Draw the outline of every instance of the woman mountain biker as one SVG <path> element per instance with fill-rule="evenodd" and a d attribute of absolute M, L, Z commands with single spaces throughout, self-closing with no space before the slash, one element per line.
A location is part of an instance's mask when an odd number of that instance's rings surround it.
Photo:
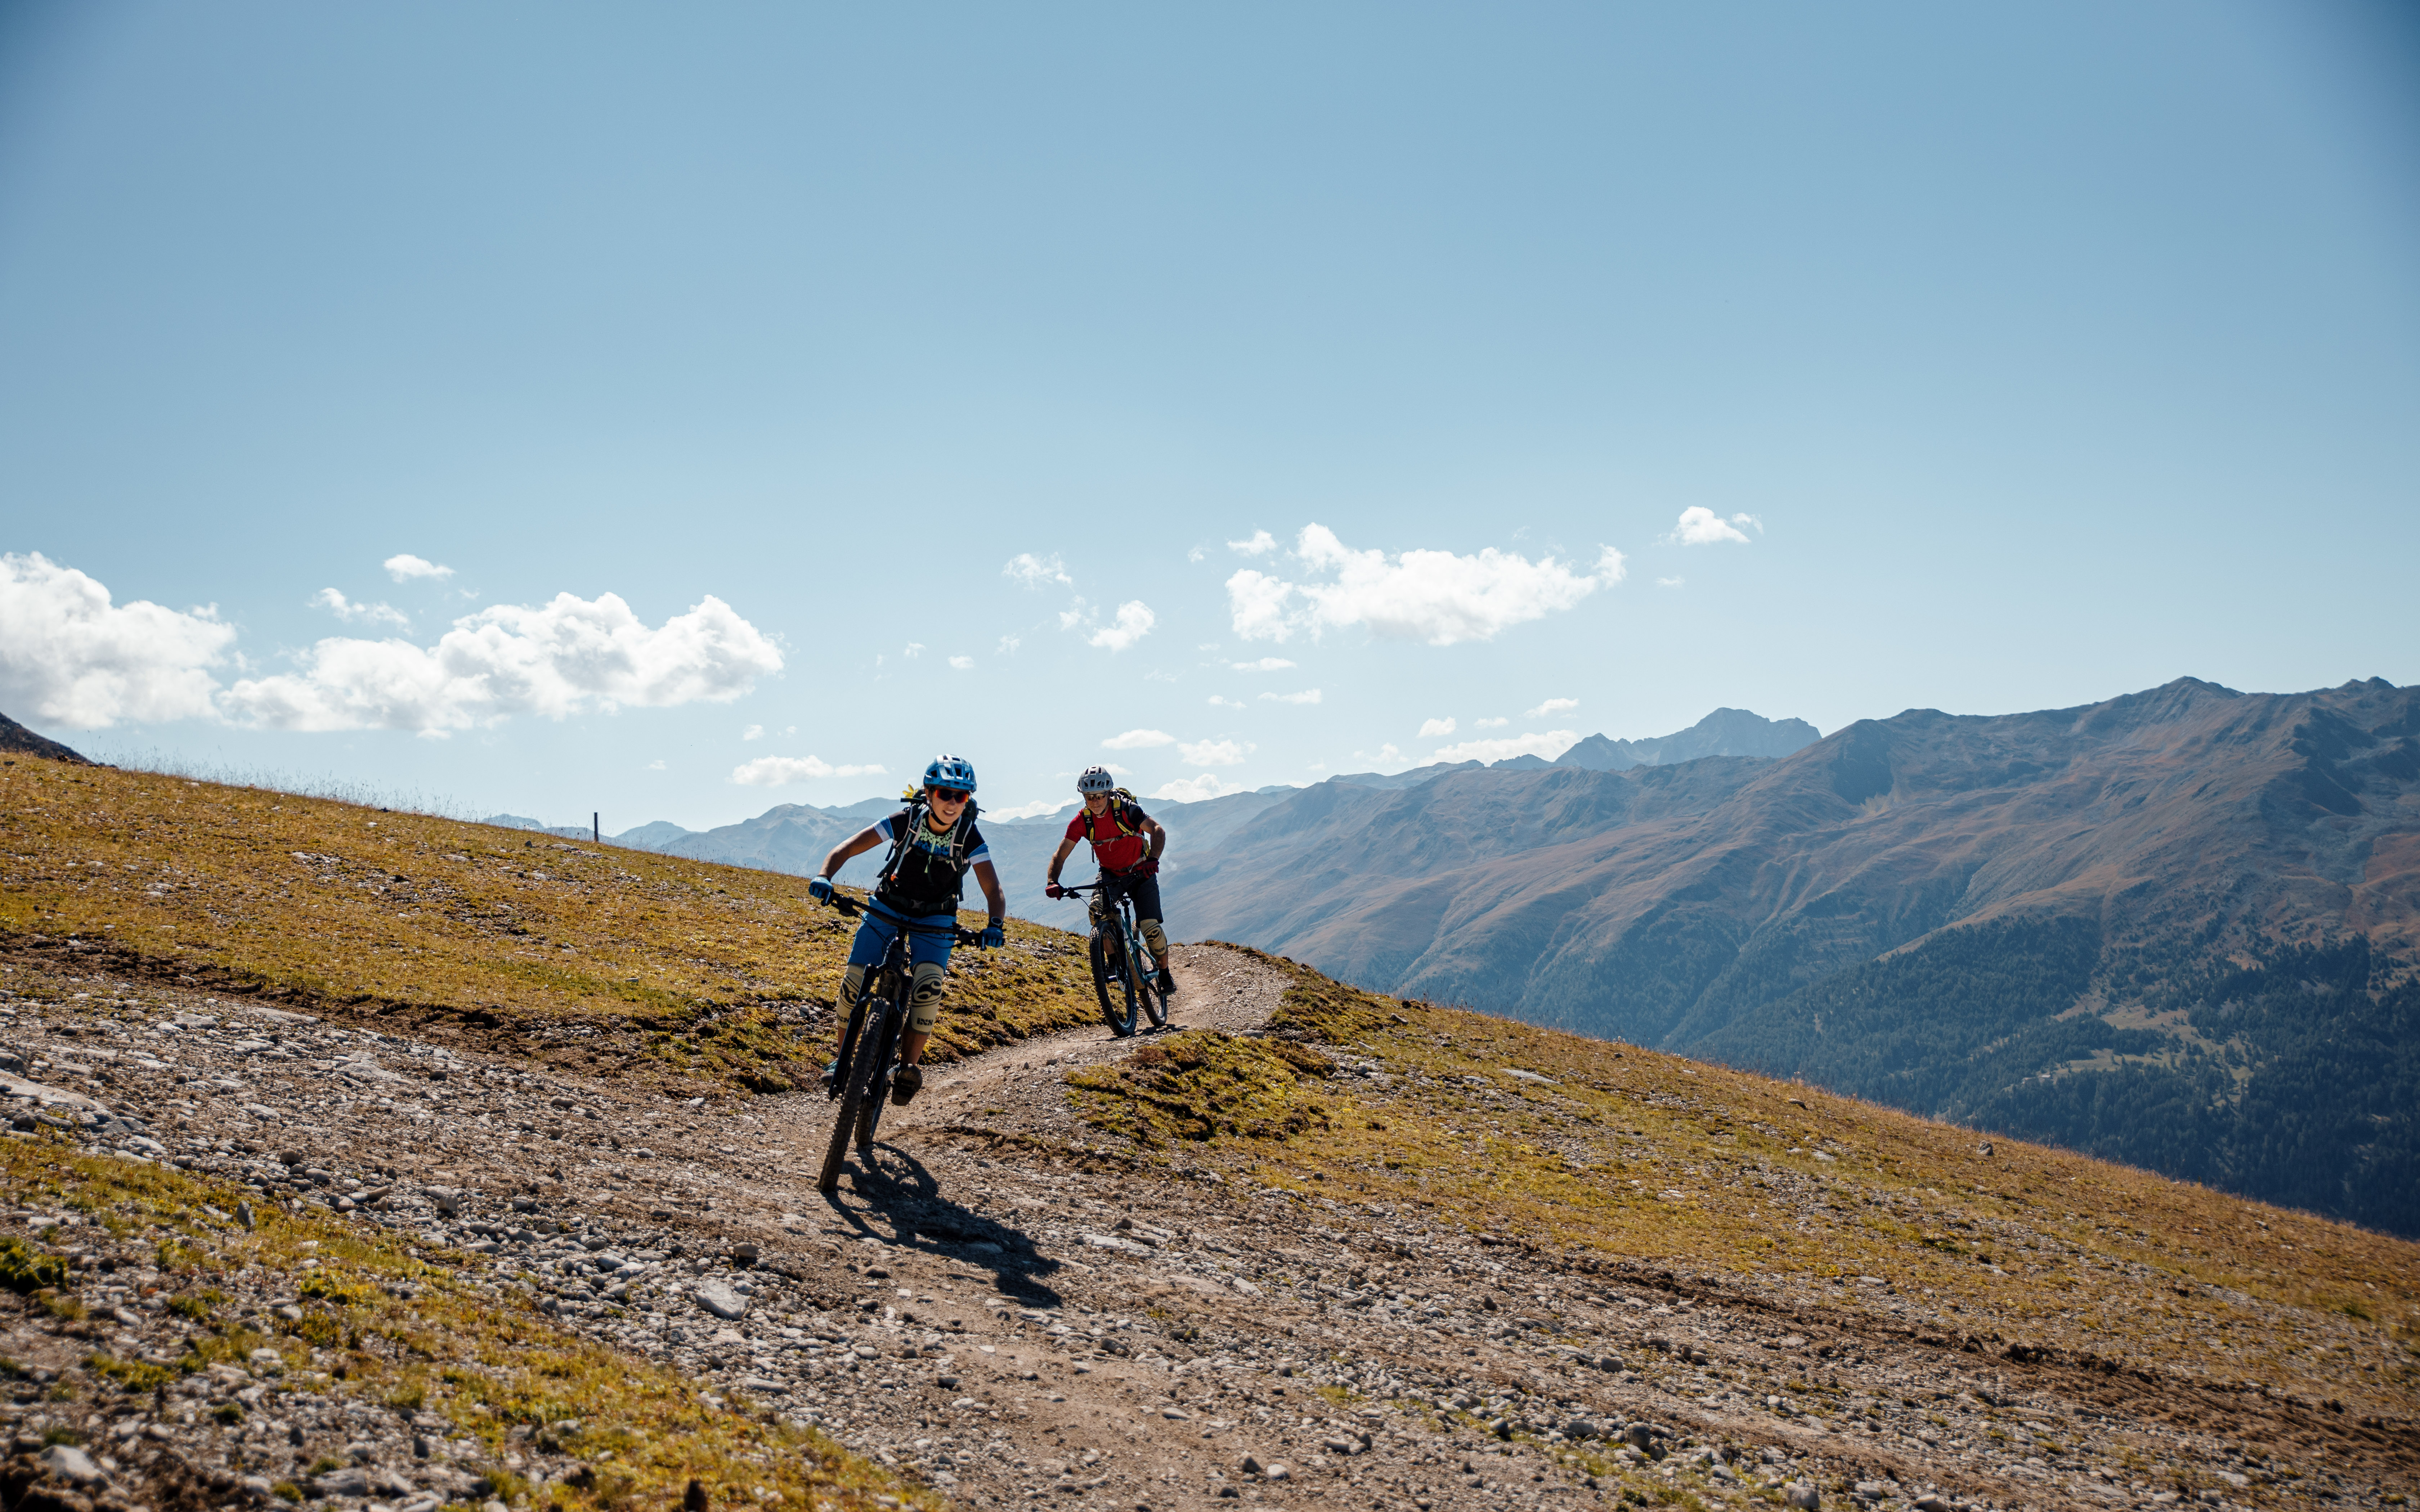
<path fill-rule="evenodd" d="M 1061 869 L 1079 840 L 1090 841 L 1104 883 L 1111 883 L 1133 901 L 1137 924 L 1157 966 L 1157 986 L 1162 995 L 1172 995 L 1177 989 L 1171 971 L 1156 872 L 1169 842 L 1165 829 L 1144 812 L 1104 766 L 1089 766 L 1077 780 L 1084 810 L 1070 820 L 1063 841 L 1049 862 L 1045 894 L 1054 900 L 1062 896 Z"/>
<path fill-rule="evenodd" d="M 833 849 L 809 885 L 810 897 L 828 903 L 833 896 L 832 878 L 848 859 L 886 842 L 892 846 L 853 941 L 842 984 L 837 1031 L 844 1038 L 870 969 L 881 963 L 892 941 L 903 929 L 908 931 L 908 957 L 911 964 L 910 1029 L 902 1045 L 892 1094 L 893 1104 L 906 1106 L 922 1088 L 920 1061 L 936 1024 L 965 874 L 971 868 L 985 898 L 989 918 L 980 944 L 991 949 L 1004 945 L 1005 898 L 976 821 L 974 768 L 962 758 L 943 754 L 926 767 L 921 796 Z"/>

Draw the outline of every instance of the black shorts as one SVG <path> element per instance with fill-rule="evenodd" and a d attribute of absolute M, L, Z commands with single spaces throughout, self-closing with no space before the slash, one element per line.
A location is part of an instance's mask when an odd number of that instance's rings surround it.
<path fill-rule="evenodd" d="M 1099 878 L 1116 894 L 1130 898 L 1133 902 L 1137 920 L 1164 919 L 1156 874 L 1122 873 L 1103 872 Z"/>

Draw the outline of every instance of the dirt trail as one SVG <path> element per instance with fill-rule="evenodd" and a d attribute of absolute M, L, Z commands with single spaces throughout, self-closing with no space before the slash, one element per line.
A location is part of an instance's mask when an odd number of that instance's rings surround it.
<path fill-rule="evenodd" d="M 1147 1164 L 1104 1145 L 1071 1115 L 1063 1076 L 1149 1043 L 1094 1029 L 1033 1040 L 933 1072 L 918 1103 L 885 1118 L 878 1175 L 854 1174 L 830 1204 L 814 1188 L 831 1110 L 818 1094 L 674 1103 L 639 1088 L 220 999 L 20 961 L 0 1020 L 32 1078 L 149 1115 L 148 1134 L 91 1124 L 86 1148 L 157 1158 L 254 1186 L 256 1200 L 348 1208 L 535 1300 L 570 1330 L 677 1365 L 701 1386 L 816 1426 L 969 1505 L 1175 1509 L 1230 1502 L 1374 1508 L 1556 1507 L 1652 1498 L 1744 1505 L 1798 1485 L 1881 1507 L 2251 1505 L 2321 1498 L 2366 1506 L 2410 1487 L 2419 1459 L 2407 1428 L 2350 1424 L 2252 1393 L 2205 1392 L 1987 1357 L 1900 1325 L 1886 1290 L 1783 1316 L 1711 1278 L 1588 1269 L 1347 1200 L 1309 1202 L 1259 1189 L 1233 1165 Z M 1284 979 L 1239 951 L 1180 947 L 1175 1026 L 1254 1032 L 1275 1009 Z M 270 1479 L 296 1473 L 324 1444 L 262 1441 L 192 1413 L 141 1424 L 124 1441 Z M 394 1507 L 461 1492 L 467 1472 L 412 1458 L 409 1421 L 381 1429 L 357 1412 L 344 1423 L 372 1489 L 330 1503 Z M 92 1276 L 91 1304 L 118 1309 L 121 1351 L 174 1349 L 176 1317 L 129 1308 L 139 1276 Z M 0 1350 L 75 1369 L 30 1306 Z M 512 1451 L 537 1485 L 581 1473 L 569 1455 L 533 1442 Z M 74 1410 L 23 1398 L 8 1412 L 22 1436 Z"/>

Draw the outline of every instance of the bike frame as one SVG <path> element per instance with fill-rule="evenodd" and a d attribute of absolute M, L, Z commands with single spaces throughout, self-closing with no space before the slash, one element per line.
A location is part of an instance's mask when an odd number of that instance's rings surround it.
<path fill-rule="evenodd" d="M 828 1098 L 840 1102 L 819 1183 L 824 1193 L 835 1192 L 852 1134 L 862 1160 L 870 1170 L 874 1137 L 893 1077 L 893 1057 L 910 1020 L 908 935 L 943 933 L 939 927 L 918 925 L 903 919 L 881 962 L 870 969 L 845 1028 Z M 830 904 L 845 918 L 857 918 L 872 905 L 834 892 Z M 980 946 L 982 935 L 952 923 L 947 932 L 957 945 Z"/>
<path fill-rule="evenodd" d="M 1166 1026 L 1167 1004 L 1153 980 L 1147 964 L 1151 958 L 1136 922 L 1130 892 L 1113 877 L 1104 874 L 1094 883 L 1061 888 L 1067 897 L 1097 892 L 1105 904 L 1106 925 L 1113 933 L 1112 943 L 1119 953 L 1128 1009 L 1122 1022 L 1110 1013 L 1107 1001 L 1108 985 L 1101 979 L 1102 962 L 1094 963 L 1096 993 L 1102 995 L 1104 1011 L 1113 1034 L 1123 1037 L 1135 1033 L 1135 1009 L 1139 1007 L 1148 1013 L 1155 1028 Z"/>

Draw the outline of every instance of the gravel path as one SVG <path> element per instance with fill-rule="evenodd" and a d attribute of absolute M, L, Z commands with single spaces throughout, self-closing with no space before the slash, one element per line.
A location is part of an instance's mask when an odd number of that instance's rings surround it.
<path fill-rule="evenodd" d="M 1373 1508 L 1573 1507 L 1650 1497 L 1739 1505 L 1789 1492 L 1887 1507 L 2250 1505 L 2318 1496 L 2363 1506 L 2409 1483 L 2415 1457 L 2408 1427 L 2316 1454 L 2313 1425 L 2268 1403 L 2191 1399 L 2121 1380 L 2027 1370 L 1912 1337 L 1879 1297 L 1782 1314 L 1710 1278 L 1585 1269 L 1366 1204 L 1286 1197 L 1208 1162 L 1149 1165 L 1103 1146 L 1069 1113 L 1064 1074 L 1146 1044 L 1091 1029 L 1021 1043 L 933 1073 L 918 1103 L 885 1119 L 878 1177 L 854 1177 L 830 1204 L 813 1187 L 830 1112 L 819 1095 L 675 1101 L 635 1080 L 540 1072 L 494 1051 L 407 1039 L 23 956 L 1 979 L 0 1041 L 13 1055 L 20 1132 L 47 1120 L 99 1152 L 164 1162 L 250 1185 L 250 1200 L 349 1212 L 542 1307 L 579 1335 L 679 1367 L 704 1393 L 767 1404 L 972 1505 L 1179 1509 L 1229 1502 Z M 69 1402 L 55 1388 L 89 1376 L 90 1339 L 25 1303 L 0 1348 L 18 1365 L 11 1485 L 48 1487 L 34 1512 L 242 1504 L 290 1479 L 328 1504 L 412 1512 L 483 1495 L 479 1458 L 438 1423 L 225 1366 L 105 1417 L 98 1387 Z M 175 1360 L 183 1330 L 141 1247 L 99 1231 L 90 1215 L 34 1208 L 0 1215 L 0 1229 L 76 1252 L 80 1290 L 116 1359 Z M 1275 1008 L 1283 980 L 1239 951 L 1182 947 L 1175 1024 L 1253 1033 Z M 512 1449 L 516 1473 L 578 1484 L 572 1449 L 533 1441 Z M 267 1318 L 290 1302 L 290 1277 L 249 1277 L 231 1303 Z M 1842 1381 L 1856 1411 L 1816 1415 L 1808 1382 Z M 83 1437 L 90 1461 L 64 1468 L 41 1440 L 65 1429 Z M 249 1399 L 240 1425 L 212 1414 Z"/>

